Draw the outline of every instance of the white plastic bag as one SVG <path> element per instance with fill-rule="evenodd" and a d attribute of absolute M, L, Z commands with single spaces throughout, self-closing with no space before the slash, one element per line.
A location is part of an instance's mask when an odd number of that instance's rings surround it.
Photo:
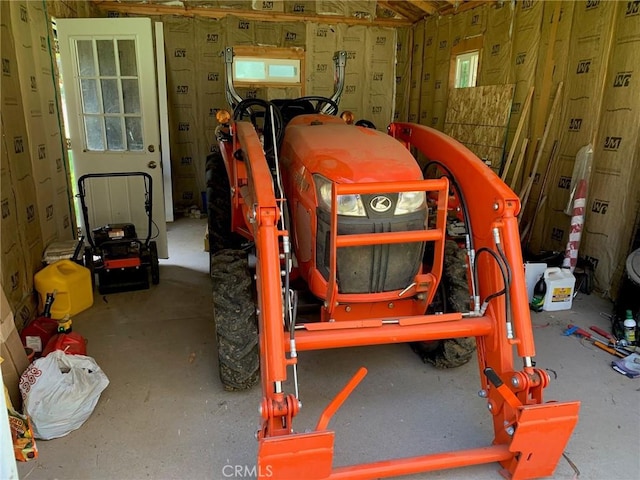
<path fill-rule="evenodd" d="M 93 412 L 101 393 L 109 385 L 109 380 L 92 357 L 80 355 L 67 355 L 63 351 L 57 350 L 42 358 L 35 360 L 23 374 L 20 380 L 20 389 L 23 399 L 25 414 L 30 416 L 36 438 L 45 440 L 64 436 L 81 426 Z"/>

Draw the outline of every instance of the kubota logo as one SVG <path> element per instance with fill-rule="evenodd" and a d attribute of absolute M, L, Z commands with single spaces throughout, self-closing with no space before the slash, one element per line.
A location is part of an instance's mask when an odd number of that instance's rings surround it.
<path fill-rule="evenodd" d="M 370 206 L 374 211 L 379 213 L 383 213 L 387 211 L 391 208 L 392 202 L 388 197 L 384 196 L 375 196 L 370 202 Z"/>

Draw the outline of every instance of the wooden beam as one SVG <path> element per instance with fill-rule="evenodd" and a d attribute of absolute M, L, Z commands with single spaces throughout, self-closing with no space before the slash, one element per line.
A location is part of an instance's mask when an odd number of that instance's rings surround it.
<path fill-rule="evenodd" d="M 424 0 L 408 0 L 410 4 L 414 5 L 416 7 L 422 11 L 430 15 L 437 13 L 438 9 L 434 6 L 432 2 Z"/>
<path fill-rule="evenodd" d="M 392 0 L 392 1 L 385 2 L 393 8 L 393 11 L 406 18 L 414 22 L 423 17 L 420 13 L 416 14 L 416 12 L 406 0 Z"/>
<path fill-rule="evenodd" d="M 392 12 L 396 15 L 407 18 L 403 14 L 398 11 L 391 2 L 387 1 L 381 1 L 379 0 L 377 3 L 379 7 L 383 8 Z"/>
<path fill-rule="evenodd" d="M 126 4 L 111 0 L 92 0 L 93 5 L 104 13 L 113 12 L 124 14 L 131 14 L 147 16 L 164 15 L 174 15 L 190 17 L 200 17 L 218 19 L 231 15 L 248 19 L 272 22 L 311 22 L 325 24 L 341 23 L 351 25 L 357 25 L 391 27 L 403 27 L 412 25 L 413 21 L 409 19 L 363 19 L 351 17 L 313 15 L 305 15 L 254 11 L 250 10 L 235 10 L 200 7 L 193 7 L 155 4 Z"/>
<path fill-rule="evenodd" d="M 448 2 L 450 4 L 446 6 L 439 9 L 439 13 L 442 15 L 449 14 L 458 14 L 463 12 L 480 6 L 484 4 L 492 3 L 496 3 L 498 0 L 466 0 L 468 1 Z"/>

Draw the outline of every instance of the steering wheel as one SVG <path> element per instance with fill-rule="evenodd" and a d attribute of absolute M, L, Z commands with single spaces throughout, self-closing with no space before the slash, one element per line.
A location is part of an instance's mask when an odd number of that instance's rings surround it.
<path fill-rule="evenodd" d="M 376 129 L 376 127 L 374 123 L 368 120 L 362 119 L 355 122 L 355 125 L 372 129 Z"/>
<path fill-rule="evenodd" d="M 274 131 L 276 138 L 276 144 L 279 144 L 284 134 L 284 123 L 282 115 L 279 108 L 270 102 L 256 98 L 251 99 L 246 99 L 240 102 L 234 109 L 234 121 L 240 121 L 248 116 L 256 131 L 261 132 L 264 138 L 264 149 L 268 156 L 274 152 L 274 146 L 272 140 Z M 273 125 L 271 118 L 271 109 L 273 109 Z"/>
<path fill-rule="evenodd" d="M 314 109 L 316 113 L 326 113 L 330 115 L 337 115 L 338 110 L 338 106 L 336 102 L 329 98 L 321 96 L 304 96 L 295 100 L 302 102 L 306 101 L 311 102 L 317 102 Z"/>

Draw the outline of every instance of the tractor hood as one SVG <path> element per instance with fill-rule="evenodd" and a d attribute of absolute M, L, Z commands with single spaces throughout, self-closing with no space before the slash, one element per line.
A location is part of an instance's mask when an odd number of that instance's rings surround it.
<path fill-rule="evenodd" d="M 423 178 L 421 170 L 411 153 L 399 142 L 387 134 L 368 128 L 345 124 L 340 118 L 324 115 L 302 115 L 293 119 L 287 127 L 281 149 L 283 160 L 301 162 L 308 171 L 313 174 L 318 173 L 337 183 L 351 183 L 408 180 L 419 180 Z"/>

